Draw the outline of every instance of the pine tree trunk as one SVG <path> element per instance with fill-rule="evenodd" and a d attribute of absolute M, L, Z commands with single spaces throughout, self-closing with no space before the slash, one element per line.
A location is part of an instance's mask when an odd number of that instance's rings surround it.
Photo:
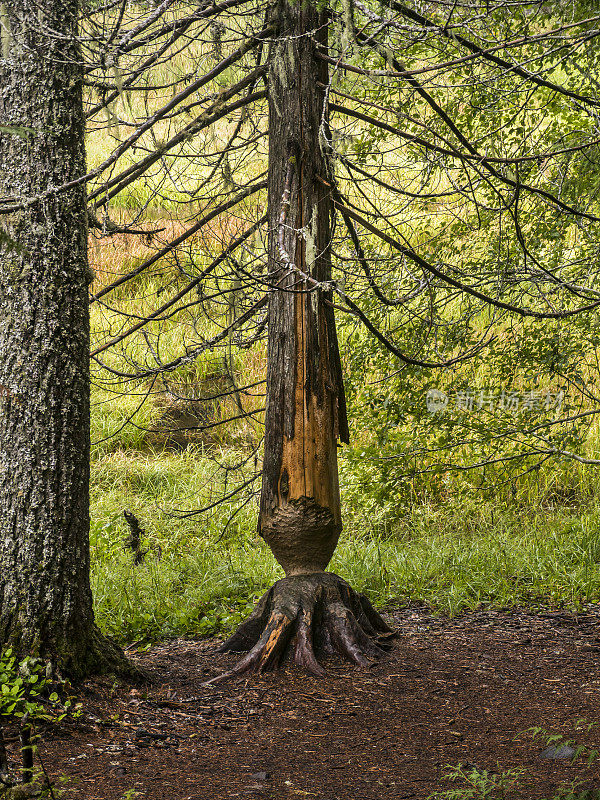
<path fill-rule="evenodd" d="M 342 526 L 336 450 L 338 439 L 349 440 L 340 358 L 330 293 L 325 285 L 331 278 L 330 244 L 332 212 L 327 154 L 330 137 L 323 86 L 327 84 L 327 67 L 315 57 L 315 40 L 326 46 L 328 16 L 311 5 L 295 0 L 280 0 L 275 10 L 279 35 L 270 52 L 269 85 L 269 278 L 273 288 L 270 296 L 265 451 L 259 529 L 286 573 L 263 597 L 252 614 L 223 645 L 222 651 L 248 652 L 232 669 L 210 680 L 209 684 L 253 670 L 262 671 L 276 666 L 287 657 L 316 676 L 325 674 L 316 654 L 341 656 L 365 668 L 382 655 L 394 634 L 365 597 L 356 593 L 341 577 L 324 571 L 335 549 Z"/>
<path fill-rule="evenodd" d="M 0 124 L 30 128 L 33 132 L 0 133 L 0 197 L 18 201 L 41 197 L 0 220 L 16 247 L 4 244 L 0 250 L 0 643 L 50 659 L 71 675 L 80 676 L 98 667 L 99 633 L 95 630 L 89 576 L 89 330 L 86 196 L 83 184 L 56 194 L 48 192 L 85 174 L 81 52 L 76 41 L 78 0 L 13 0 L 3 4 L 3 59 L 0 63 Z M 106 661 L 112 649 L 103 644 Z"/>
<path fill-rule="evenodd" d="M 328 177 L 327 153 L 329 133 L 323 86 L 327 83 L 327 65 L 314 57 L 315 44 L 310 34 L 327 43 L 327 16 L 313 5 L 283 0 L 278 5 L 278 23 L 281 34 L 270 53 L 269 84 L 269 261 L 270 281 L 278 288 L 270 296 L 265 449 L 259 529 L 288 576 L 323 571 L 333 554 L 342 527 L 336 452 L 337 439 L 348 440 L 345 401 L 337 339 L 330 292 L 315 288 L 315 283 L 331 280 L 330 233 L 332 206 L 330 192 L 319 180 Z"/>

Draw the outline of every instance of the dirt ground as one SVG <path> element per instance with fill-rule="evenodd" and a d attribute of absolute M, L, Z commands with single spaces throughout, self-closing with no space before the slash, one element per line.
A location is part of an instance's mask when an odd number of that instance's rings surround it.
<path fill-rule="evenodd" d="M 537 614 L 481 611 L 450 619 L 435 617 L 419 607 L 390 611 L 386 616 L 401 634 L 389 657 L 368 672 L 341 663 L 328 665 L 330 676 L 324 679 L 310 678 L 295 668 L 206 688 L 201 683 L 233 663 L 235 656 L 215 654 L 218 641 L 168 641 L 132 657 L 152 675 L 153 684 L 145 688 L 115 687 L 108 681 L 89 681 L 82 690 L 83 718 L 44 733 L 41 753 L 52 776 L 67 775 L 66 797 L 88 800 L 118 800 L 128 789 L 149 800 L 205 800 L 209 798 L 351 800 L 422 798 L 454 786 L 444 776 L 447 765 L 465 764 L 495 772 L 513 767 L 524 768 L 520 788 L 508 794 L 512 798 L 552 798 L 560 785 L 578 777 L 584 781 L 580 790 L 600 790 L 600 762 L 589 768 L 582 762 L 543 758 L 544 742 L 524 732 L 533 725 L 575 739 L 578 745 L 600 744 L 600 605 L 577 616 L 562 611 Z M 574 730 L 578 719 L 599 725 L 590 732 Z M 15 758 L 16 743 L 8 746 Z"/>

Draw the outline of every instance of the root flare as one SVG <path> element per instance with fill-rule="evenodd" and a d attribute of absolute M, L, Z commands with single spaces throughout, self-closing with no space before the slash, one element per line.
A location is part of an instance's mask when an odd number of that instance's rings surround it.
<path fill-rule="evenodd" d="M 276 668 L 286 658 L 313 675 L 323 677 L 327 672 L 317 659 L 316 650 L 327 656 L 339 656 L 363 668 L 371 667 L 390 648 L 390 641 L 396 634 L 385 622 L 366 597 L 357 593 L 340 577 L 330 572 L 289 576 L 279 581 L 262 597 L 253 613 L 220 648 L 220 652 L 246 652 L 233 668 L 208 681 L 206 686 L 250 672 L 262 672 Z"/>

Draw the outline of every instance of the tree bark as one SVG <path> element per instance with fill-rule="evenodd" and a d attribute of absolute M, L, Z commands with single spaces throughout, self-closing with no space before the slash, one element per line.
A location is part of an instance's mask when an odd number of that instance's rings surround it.
<path fill-rule="evenodd" d="M 330 231 L 333 208 L 330 191 L 318 181 L 330 175 L 327 156 L 329 132 L 323 86 L 327 83 L 327 64 L 315 58 L 313 37 L 327 43 L 327 15 L 311 4 L 281 0 L 277 7 L 277 23 L 281 34 L 270 50 L 269 85 L 269 276 L 274 289 L 270 295 L 265 448 L 259 530 L 288 576 L 323 571 L 333 554 L 342 526 L 336 451 L 337 440 L 348 441 L 348 427 L 339 352 L 330 292 L 315 285 L 331 280 Z"/>
<path fill-rule="evenodd" d="M 327 83 L 327 66 L 314 57 L 315 40 L 326 46 L 328 15 L 307 3 L 279 0 L 276 10 L 279 35 L 270 52 L 269 81 L 269 274 L 272 290 L 270 294 L 265 448 L 259 529 L 287 575 L 264 595 L 253 613 L 223 645 L 222 651 L 247 652 L 232 669 L 208 681 L 213 683 L 251 671 L 275 668 L 285 657 L 316 675 L 326 674 L 316 654 L 340 656 L 362 667 L 370 666 L 386 651 L 394 634 L 368 601 L 338 576 L 324 571 L 335 549 L 342 526 L 337 460 L 337 440 L 349 441 L 342 373 L 330 290 L 331 270 L 330 240 L 333 205 L 327 178 L 331 178 L 328 161 L 330 136 L 324 87 Z"/>
<path fill-rule="evenodd" d="M 32 129 L 19 134 L 0 132 L 0 196 L 20 201 L 40 197 L 0 222 L 17 246 L 3 245 L 0 251 L 0 643 L 54 661 L 60 669 L 76 677 L 120 660 L 117 650 L 103 641 L 95 627 L 89 578 L 89 335 L 86 195 L 84 185 L 53 194 L 51 190 L 85 174 L 82 60 L 77 40 L 78 0 L 13 0 L 3 4 L 2 59 L 0 63 L 0 124 Z"/>

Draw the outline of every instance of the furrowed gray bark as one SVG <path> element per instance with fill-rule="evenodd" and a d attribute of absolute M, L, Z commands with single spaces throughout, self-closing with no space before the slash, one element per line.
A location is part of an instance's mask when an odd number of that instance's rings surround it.
<path fill-rule="evenodd" d="M 0 220 L 1 224 L 17 246 L 4 245 L 0 250 L 0 643 L 53 661 L 64 671 L 78 677 L 100 667 L 120 662 L 118 651 L 105 643 L 95 627 L 89 578 L 89 338 L 86 190 L 82 186 L 46 198 Z M 85 173 L 81 54 L 76 40 L 78 0 L 12 0 L 4 5 L 3 58 L 0 62 L 0 124 L 33 130 L 0 134 L 0 196 L 20 200 L 38 196 Z"/>

